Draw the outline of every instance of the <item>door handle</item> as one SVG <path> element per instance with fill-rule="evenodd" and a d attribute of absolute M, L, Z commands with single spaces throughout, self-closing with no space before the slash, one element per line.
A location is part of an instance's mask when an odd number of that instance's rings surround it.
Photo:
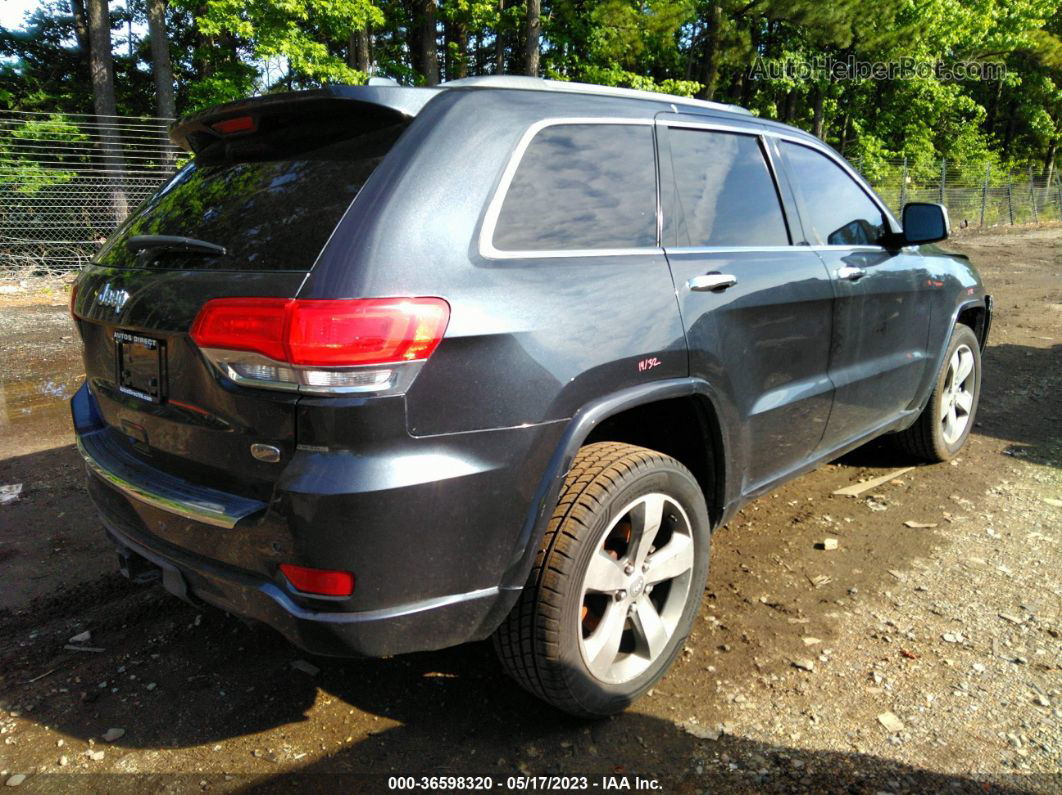
<path fill-rule="evenodd" d="M 860 267 L 846 266 L 838 269 L 836 272 L 837 277 L 842 280 L 857 281 L 866 275 L 866 270 Z"/>
<path fill-rule="evenodd" d="M 737 284 L 737 280 L 736 276 L 730 274 L 714 273 L 710 273 L 702 275 L 694 276 L 687 283 L 688 288 L 692 291 L 710 291 L 723 290 Z"/>

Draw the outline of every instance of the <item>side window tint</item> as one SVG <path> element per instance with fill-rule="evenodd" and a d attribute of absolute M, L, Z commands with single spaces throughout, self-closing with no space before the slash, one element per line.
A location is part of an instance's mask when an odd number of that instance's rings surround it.
<path fill-rule="evenodd" d="M 801 198 L 804 209 L 809 217 L 803 220 L 811 227 L 812 233 L 823 243 L 830 245 L 869 245 L 878 243 L 887 228 L 883 215 L 863 190 L 848 174 L 829 158 L 805 146 L 784 142 L 782 146 L 786 154 L 792 173 L 795 189 Z"/>
<path fill-rule="evenodd" d="M 665 207 L 665 212 L 673 218 L 679 246 L 784 246 L 790 243 L 776 187 L 768 169 L 757 138 L 749 135 L 674 127 L 668 131 L 676 190 L 673 207 Z"/>
<path fill-rule="evenodd" d="M 646 125 L 596 124 L 547 126 L 532 139 L 520 162 L 501 207 L 492 242 L 499 250 L 560 250 L 656 247 L 656 174 L 652 126 Z"/>

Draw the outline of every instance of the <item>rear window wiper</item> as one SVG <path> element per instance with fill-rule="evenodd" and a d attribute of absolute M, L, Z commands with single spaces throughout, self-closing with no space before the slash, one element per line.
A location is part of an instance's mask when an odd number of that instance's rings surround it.
<path fill-rule="evenodd" d="M 161 250 L 176 251 L 214 256 L 223 256 L 226 252 L 226 247 L 209 242 L 189 237 L 165 235 L 137 235 L 129 238 L 126 244 L 127 248 L 134 253 L 146 250 Z"/>

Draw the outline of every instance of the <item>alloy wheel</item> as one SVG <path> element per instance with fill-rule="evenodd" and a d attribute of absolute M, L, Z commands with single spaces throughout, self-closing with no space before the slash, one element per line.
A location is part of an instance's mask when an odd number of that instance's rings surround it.
<path fill-rule="evenodd" d="M 600 681 L 613 684 L 628 682 L 646 671 L 663 653 L 678 626 L 688 598 L 695 558 L 694 541 L 688 516 L 676 501 L 662 493 L 650 493 L 632 502 L 619 512 L 600 540 L 583 578 L 579 634 L 583 660 L 592 675 Z"/>
<path fill-rule="evenodd" d="M 966 430 L 971 418 L 971 413 L 974 403 L 975 374 L 974 369 L 974 355 L 970 347 L 964 344 L 956 348 L 948 364 L 948 370 L 941 396 L 941 412 L 942 438 L 948 446 L 954 445 Z"/>

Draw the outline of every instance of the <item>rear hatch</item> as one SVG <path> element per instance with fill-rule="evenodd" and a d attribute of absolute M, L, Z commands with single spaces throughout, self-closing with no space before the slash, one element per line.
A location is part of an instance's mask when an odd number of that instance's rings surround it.
<path fill-rule="evenodd" d="M 152 466 L 200 484 L 260 499 L 267 498 L 283 466 L 251 456 L 251 444 L 278 448 L 281 463 L 295 450 L 295 394 L 240 386 L 219 376 L 188 334 L 205 302 L 222 297 L 294 297 L 348 206 L 412 118 L 409 109 L 364 100 L 377 97 L 369 88 L 341 97 L 330 89 L 227 105 L 175 126 L 173 138 L 195 152 L 195 158 L 128 218 L 78 280 L 72 306 L 83 341 L 87 381 L 116 444 Z"/>

